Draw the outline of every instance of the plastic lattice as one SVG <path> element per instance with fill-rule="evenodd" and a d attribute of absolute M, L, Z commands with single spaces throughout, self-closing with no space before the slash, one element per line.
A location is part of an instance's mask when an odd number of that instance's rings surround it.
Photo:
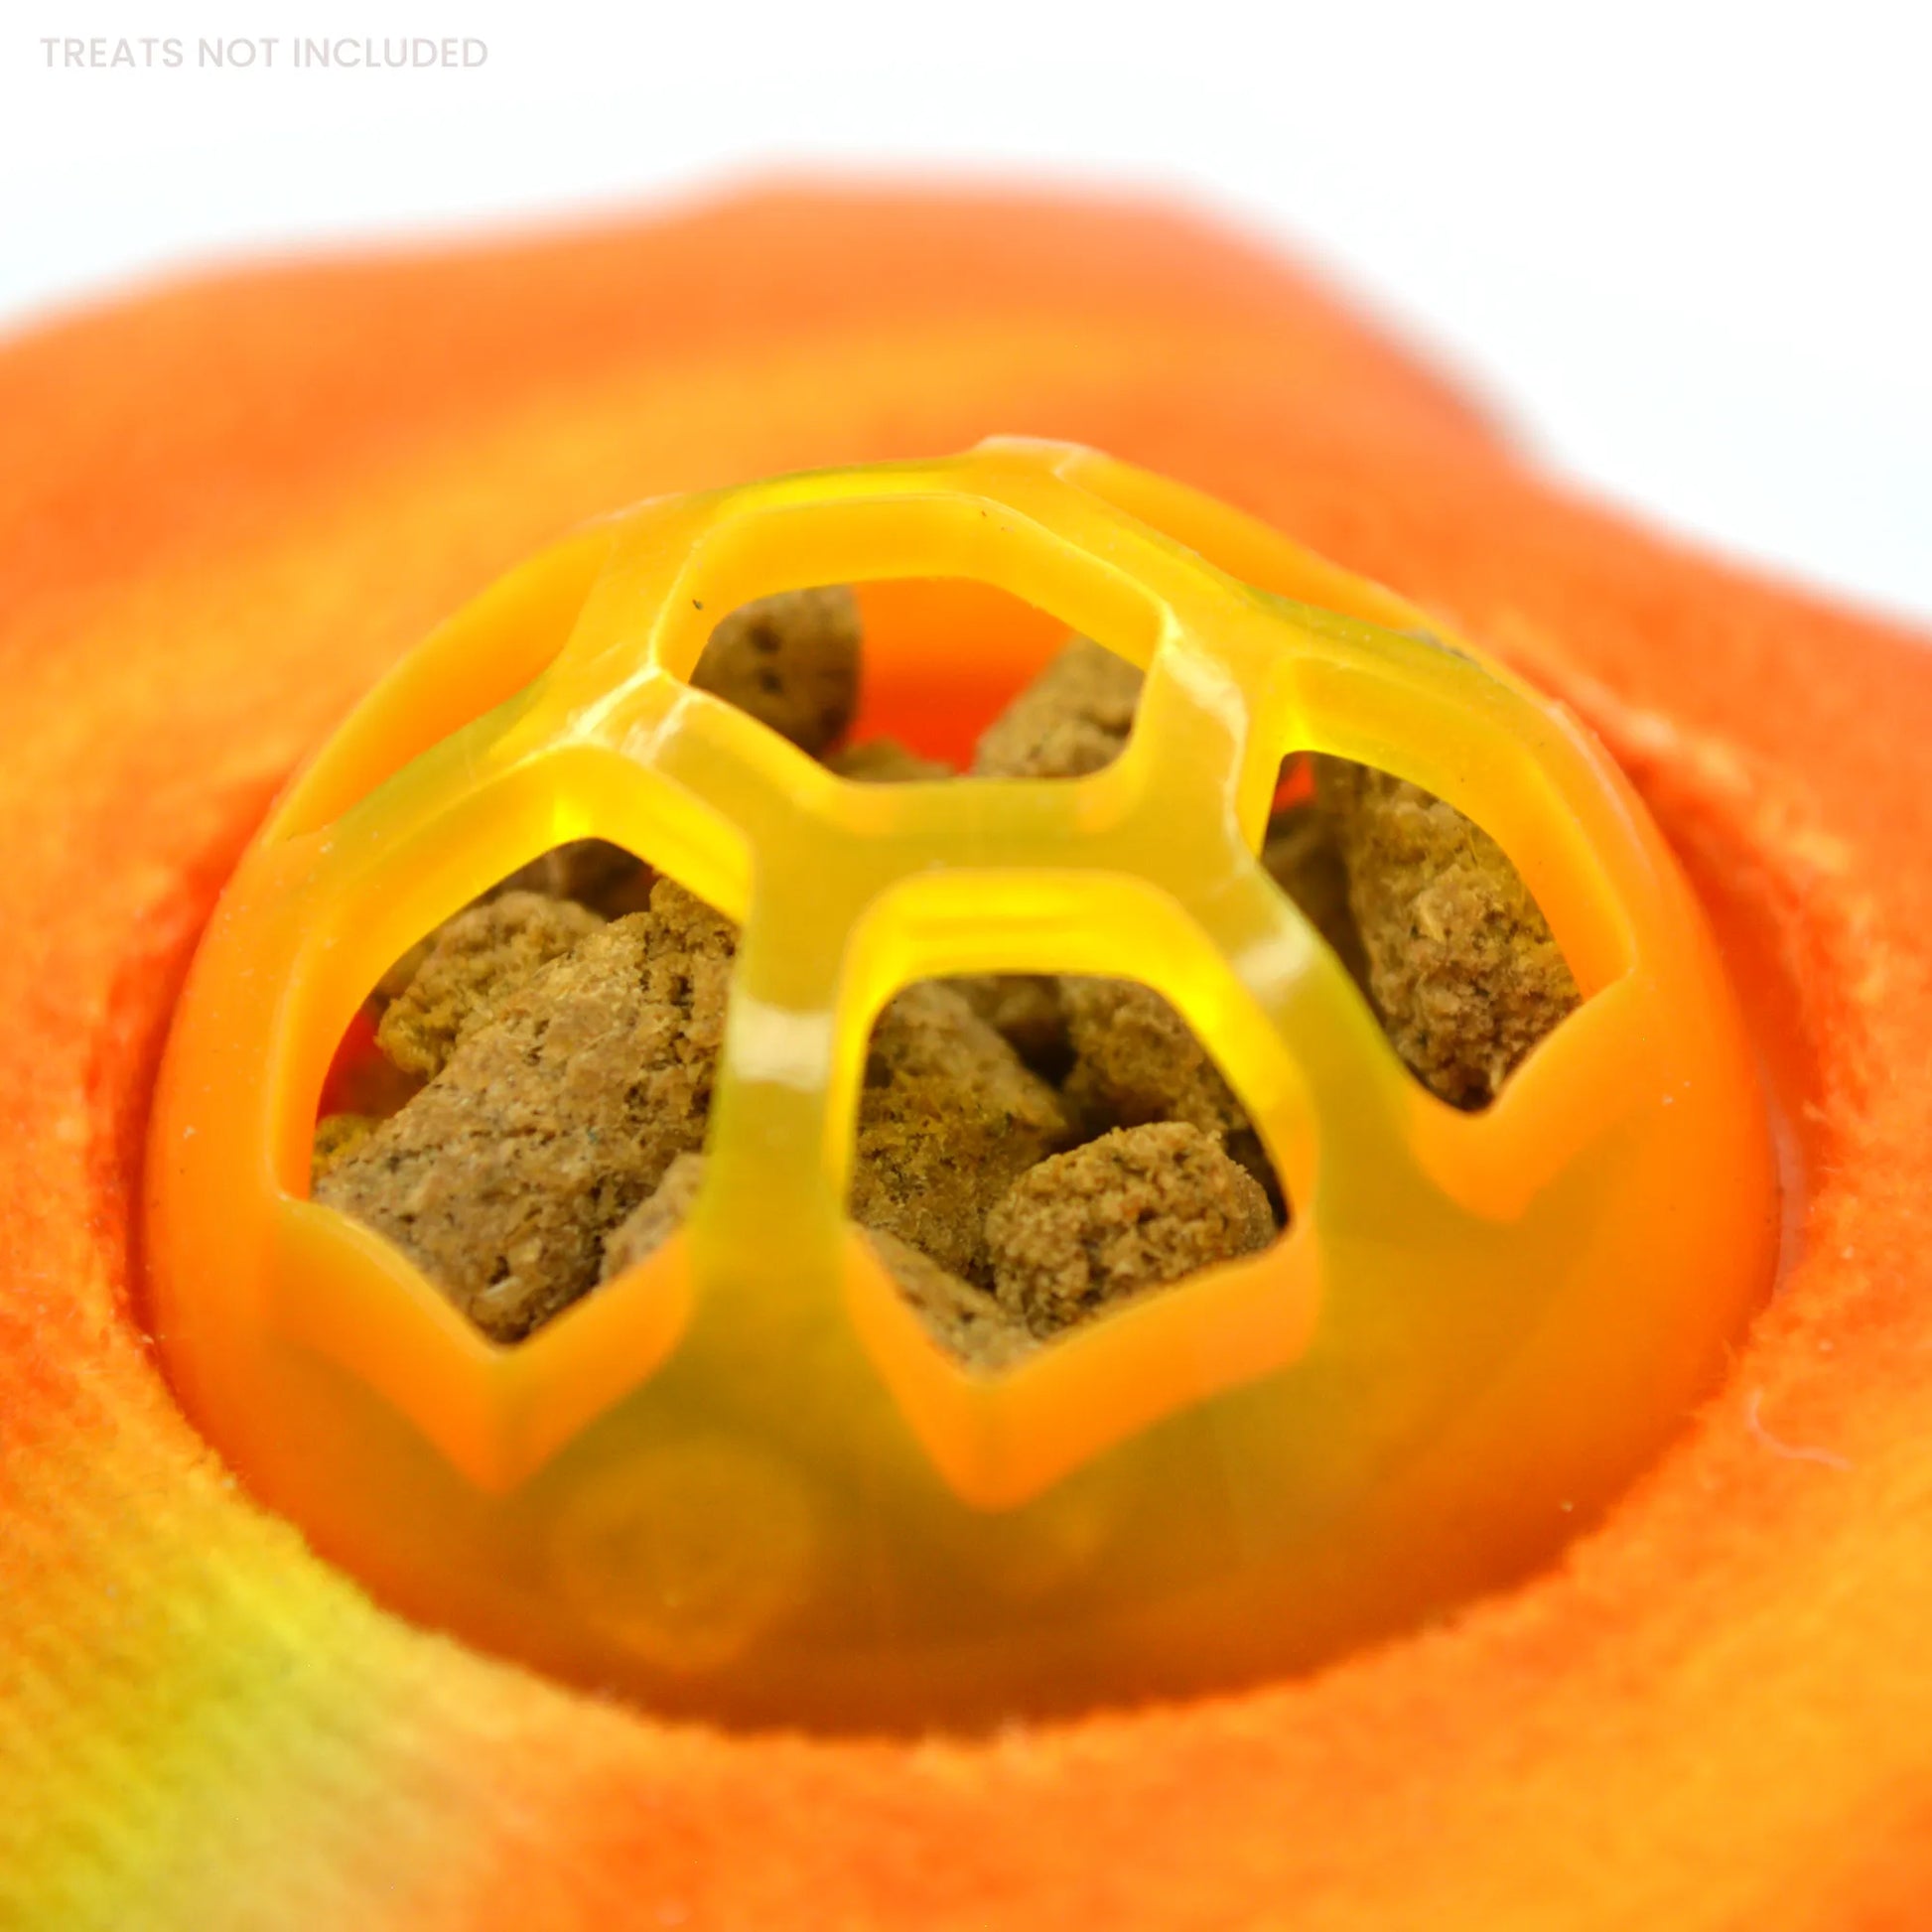
<path fill-rule="evenodd" d="M 220 904 L 178 1012 L 153 1128 L 148 1248 L 157 1332 L 186 1406 L 262 1494 L 398 1607 L 580 1679 L 724 1719 L 901 1725 L 1220 1683 L 1312 1659 L 1529 1568 L 1617 1489 L 1695 1401 L 1771 1266 L 1776 1197 L 1762 1099 L 1716 952 L 1666 847 L 1613 765 L 1576 722 L 1404 605 L 1195 492 L 1083 450 L 1002 441 L 957 459 L 804 475 L 639 505 L 517 570 L 407 658 L 321 753 L 248 853 Z M 388 961 L 494 880 L 562 840 L 614 839 L 680 880 L 742 928 L 701 1197 L 677 1238 L 517 1346 L 491 1345 L 393 1248 L 304 1196 L 317 1094 L 342 1030 Z M 975 1373 L 935 1346 L 842 1215 L 869 1025 L 896 989 L 924 976 L 1009 970 L 1132 975 L 1172 999 L 1237 1090 L 1284 1179 L 1294 1222 L 1274 1248 L 1119 1310 L 1000 1373 Z M 1144 697 L 1125 754 L 1081 779 L 856 785 L 685 681 L 717 617 L 758 595 L 809 584 L 950 577 L 998 586 L 1147 667 Z M 1453 1112 L 1407 1075 L 1350 979 L 1255 859 L 1282 758 L 1306 749 L 1390 768 L 1455 803 L 1502 842 L 1545 910 L 1586 998 L 1479 1115 Z M 913 656 L 884 671 L 945 691 L 988 668 Z"/>

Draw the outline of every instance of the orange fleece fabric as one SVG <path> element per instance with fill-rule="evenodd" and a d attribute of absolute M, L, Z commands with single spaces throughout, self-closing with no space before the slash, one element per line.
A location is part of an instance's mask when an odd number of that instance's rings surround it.
<path fill-rule="evenodd" d="M 1453 390 L 1256 246 L 1161 210 L 1023 196 L 765 192 L 600 233 L 222 274 L 63 320 L 0 350 L 0 1922 L 33 1927 L 1014 1927 L 1842 1928 L 1932 1925 L 1932 656 L 1918 638 L 1692 554 L 1540 479 Z M 1655 1468 L 1546 1576 L 1316 1675 L 1228 1698 L 919 1743 L 724 1734 L 577 1694 L 394 1618 L 250 1501 L 175 1410 L 140 1326 L 134 1201 L 145 1104 L 174 992 L 222 877 L 285 776 L 396 654 L 503 569 L 587 515 L 641 495 L 803 466 L 954 451 L 996 431 L 1076 439 L 1201 485 L 1427 605 L 1580 708 L 1626 763 L 1718 913 L 1785 1100 L 1801 1173 L 1782 1288 L 1739 1344 L 1729 1378 Z"/>

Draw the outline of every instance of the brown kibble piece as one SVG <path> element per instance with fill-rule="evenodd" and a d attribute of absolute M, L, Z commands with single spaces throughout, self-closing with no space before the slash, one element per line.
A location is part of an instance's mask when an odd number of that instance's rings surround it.
<path fill-rule="evenodd" d="M 1267 1151 L 1243 1105 L 1179 1012 L 1158 992 L 1140 982 L 1069 975 L 1059 982 L 1073 1065 L 1061 1088 L 1064 1099 L 1087 1133 L 1158 1122 L 1184 1122 L 1213 1137 L 1257 1180 L 1280 1215 L 1289 1212 L 1285 1193 Z"/>
<path fill-rule="evenodd" d="M 661 1181 L 676 1156 L 701 1147 L 722 1034 L 735 936 L 730 924 L 670 880 L 658 880 L 648 908 L 594 931 L 501 1002 L 491 1019 L 462 1039 L 436 1078 L 398 1114 L 375 1129 L 323 1178 L 317 1196 L 396 1243 L 491 1337 L 515 1340 L 587 1291 L 596 1281 L 606 1237 Z"/>
<path fill-rule="evenodd" d="M 467 913 L 510 896 L 536 894 L 555 899 L 575 900 L 610 919 L 645 906 L 653 873 L 621 847 L 600 839 L 581 839 L 556 846 L 505 877 L 464 910 L 416 942 L 384 972 L 371 992 L 371 1004 L 378 1013 L 406 992 L 443 934 Z"/>
<path fill-rule="evenodd" d="M 606 1239 L 599 1278 L 604 1283 L 647 1258 L 675 1232 L 690 1212 L 704 1174 L 706 1161 L 701 1153 L 681 1153 L 673 1160 L 654 1191 L 627 1215 Z"/>
<path fill-rule="evenodd" d="M 408 983 L 389 1001 L 376 1030 L 377 1044 L 398 1068 L 430 1078 L 440 1071 L 462 1039 L 490 1018 L 505 998 L 527 983 L 538 970 L 604 924 L 598 914 L 572 900 L 519 890 L 469 907 L 437 929 Z"/>
<path fill-rule="evenodd" d="M 889 1230 L 922 1251 L 948 1273 L 982 1284 L 988 1277 L 982 1229 L 985 1211 L 1017 1176 L 1070 1138 L 1066 1115 L 1054 1090 L 1025 1067 L 1006 1040 L 974 1013 L 959 992 L 930 980 L 906 988 L 881 1014 L 869 1045 L 860 1102 L 850 1213 L 866 1227 Z"/>
<path fill-rule="evenodd" d="M 949 764 L 916 754 L 891 738 L 881 737 L 861 741 L 835 752 L 824 759 L 828 769 L 847 779 L 861 782 L 890 784 L 940 780 L 957 775 Z"/>
<path fill-rule="evenodd" d="M 1117 1130 L 1079 1148 L 1048 1158 L 1022 1177 L 989 1214 L 986 1229 L 996 1293 L 1001 1304 L 1037 1335 L 1050 1335 L 1124 1298 L 1267 1246 L 1277 1233 L 1274 1215 L 1261 1185 L 1207 1134 L 1182 1122 L 1168 1122 Z"/>
<path fill-rule="evenodd" d="M 566 842 L 547 851 L 500 882 L 485 897 L 494 899 L 516 892 L 538 893 L 584 904 L 610 918 L 645 908 L 654 875 L 649 867 L 621 846 L 596 837 Z"/>
<path fill-rule="evenodd" d="M 963 1362 L 983 1370 L 1007 1367 L 1035 1349 L 1035 1338 L 1027 1328 L 986 1290 L 976 1288 L 945 1270 L 925 1254 L 885 1229 L 873 1229 L 866 1237 L 906 1301 L 939 1343 Z"/>
<path fill-rule="evenodd" d="M 961 993 L 976 1014 L 1005 1037 L 1031 1068 L 1049 1079 L 1063 1078 L 1072 1061 L 1059 979 L 1050 975 L 1011 973 L 958 976 L 944 982 Z"/>
<path fill-rule="evenodd" d="M 1219 1138 L 1252 1130 L 1244 1108 L 1181 1015 L 1160 994 L 1138 981 L 1069 975 L 1061 980 L 1061 996 L 1075 1064 L 1064 1086 L 1069 1098 L 1088 1118 L 1123 1127 L 1161 1121 L 1183 1121 Z"/>
<path fill-rule="evenodd" d="M 1357 983 L 1366 986 L 1367 965 L 1362 943 L 1349 903 L 1347 871 L 1331 822 L 1313 803 L 1299 803 L 1278 812 L 1270 822 L 1261 855 L 1264 868 L 1313 925 Z"/>
<path fill-rule="evenodd" d="M 1456 1106 L 1477 1107 L 1489 1100 L 1521 1058 L 1579 1003 L 1576 983 L 1526 886 L 1501 848 L 1471 820 L 1418 786 L 1376 769 L 1324 757 L 1315 765 L 1320 803 L 1335 825 L 1349 880 L 1349 899 L 1366 957 L 1370 995 L 1400 1056 L 1434 1092 Z"/>
<path fill-rule="evenodd" d="M 1083 638 L 1068 643 L 1013 701 L 979 740 L 972 769 L 975 775 L 998 777 L 1077 777 L 1109 764 L 1126 745 L 1141 694 L 1143 674 L 1136 666 L 1100 645 Z"/>
<path fill-rule="evenodd" d="M 781 593 L 745 605 L 718 622 L 692 674 L 691 684 L 735 704 L 816 758 L 842 737 L 857 709 L 860 678 L 860 622 L 857 602 L 849 588 L 836 586 Z"/>
<path fill-rule="evenodd" d="M 370 1006 L 378 1013 L 405 991 L 433 947 L 437 934 L 432 932 L 417 941 L 389 966 L 378 979 L 369 997 Z"/>
<path fill-rule="evenodd" d="M 317 1123 L 312 1145 L 311 1166 L 311 1187 L 357 1147 L 379 1123 L 375 1117 L 359 1113 L 344 1112 L 323 1117 Z"/>

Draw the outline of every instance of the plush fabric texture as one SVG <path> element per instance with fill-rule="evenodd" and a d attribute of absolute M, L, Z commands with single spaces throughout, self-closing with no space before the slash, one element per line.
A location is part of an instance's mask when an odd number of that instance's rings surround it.
<path fill-rule="evenodd" d="M 37 1928 L 982 1927 L 1239 1928 L 1858 1928 L 1932 1924 L 1932 655 L 1917 638 L 1694 555 L 1542 481 L 1455 392 L 1255 245 L 1159 210 L 1032 198 L 762 192 L 617 230 L 221 274 L 62 320 L 0 350 L 0 1923 Z M 389 1616 L 242 1492 L 174 1407 L 139 1322 L 135 1192 L 144 1108 L 173 994 L 222 877 L 285 775 L 396 654 L 499 571 L 584 516 L 644 494 L 813 464 L 951 451 L 995 431 L 1076 438 L 1207 487 L 1433 608 L 1579 707 L 1624 759 L 1725 919 L 1806 1165 L 1784 1284 L 1738 1346 L 1729 1378 L 1653 1471 L 1547 1576 L 1320 1674 L 1225 1699 L 919 1744 L 720 1734 L 573 1693 Z"/>

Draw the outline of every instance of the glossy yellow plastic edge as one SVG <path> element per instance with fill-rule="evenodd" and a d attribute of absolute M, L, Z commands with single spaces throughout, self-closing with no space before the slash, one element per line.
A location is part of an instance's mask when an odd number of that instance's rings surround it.
<path fill-rule="evenodd" d="M 288 793 L 228 885 L 178 1009 L 152 1124 L 146 1251 L 158 1342 L 188 1410 L 258 1489 L 400 1606 L 573 1675 L 725 1717 L 896 1723 L 1215 1681 L 1314 1657 L 1521 1570 L 1601 1504 L 1679 1423 L 1772 1269 L 1777 1195 L 1763 1103 L 1739 1021 L 1700 913 L 1653 825 L 1608 758 L 1572 718 L 1403 604 L 1195 491 L 1074 447 L 998 440 L 960 458 L 809 474 L 640 504 L 515 571 L 420 647 L 364 703 Z M 493 1346 L 386 1243 L 305 1198 L 312 1116 L 333 1048 L 369 985 L 417 936 L 537 851 L 593 833 L 634 848 L 742 926 L 703 1192 L 681 1236 L 517 1347 Z M 871 1019 L 900 985 L 933 974 L 1033 970 L 1132 974 L 1173 999 L 1237 1087 L 1283 1175 L 1296 1218 L 1274 1249 L 1122 1310 L 998 1375 L 973 1373 L 936 1349 L 842 1217 L 852 1119 Z M 1145 695 L 1126 754 L 1082 780 L 868 786 L 843 781 L 686 678 L 718 614 L 806 583 L 975 579 L 1027 600 L 1147 668 Z M 1587 998 L 1480 1115 L 1452 1112 L 1406 1074 L 1348 977 L 1254 858 L 1283 755 L 1304 748 L 1383 765 L 1455 803 L 1503 843 L 1546 911 Z"/>

